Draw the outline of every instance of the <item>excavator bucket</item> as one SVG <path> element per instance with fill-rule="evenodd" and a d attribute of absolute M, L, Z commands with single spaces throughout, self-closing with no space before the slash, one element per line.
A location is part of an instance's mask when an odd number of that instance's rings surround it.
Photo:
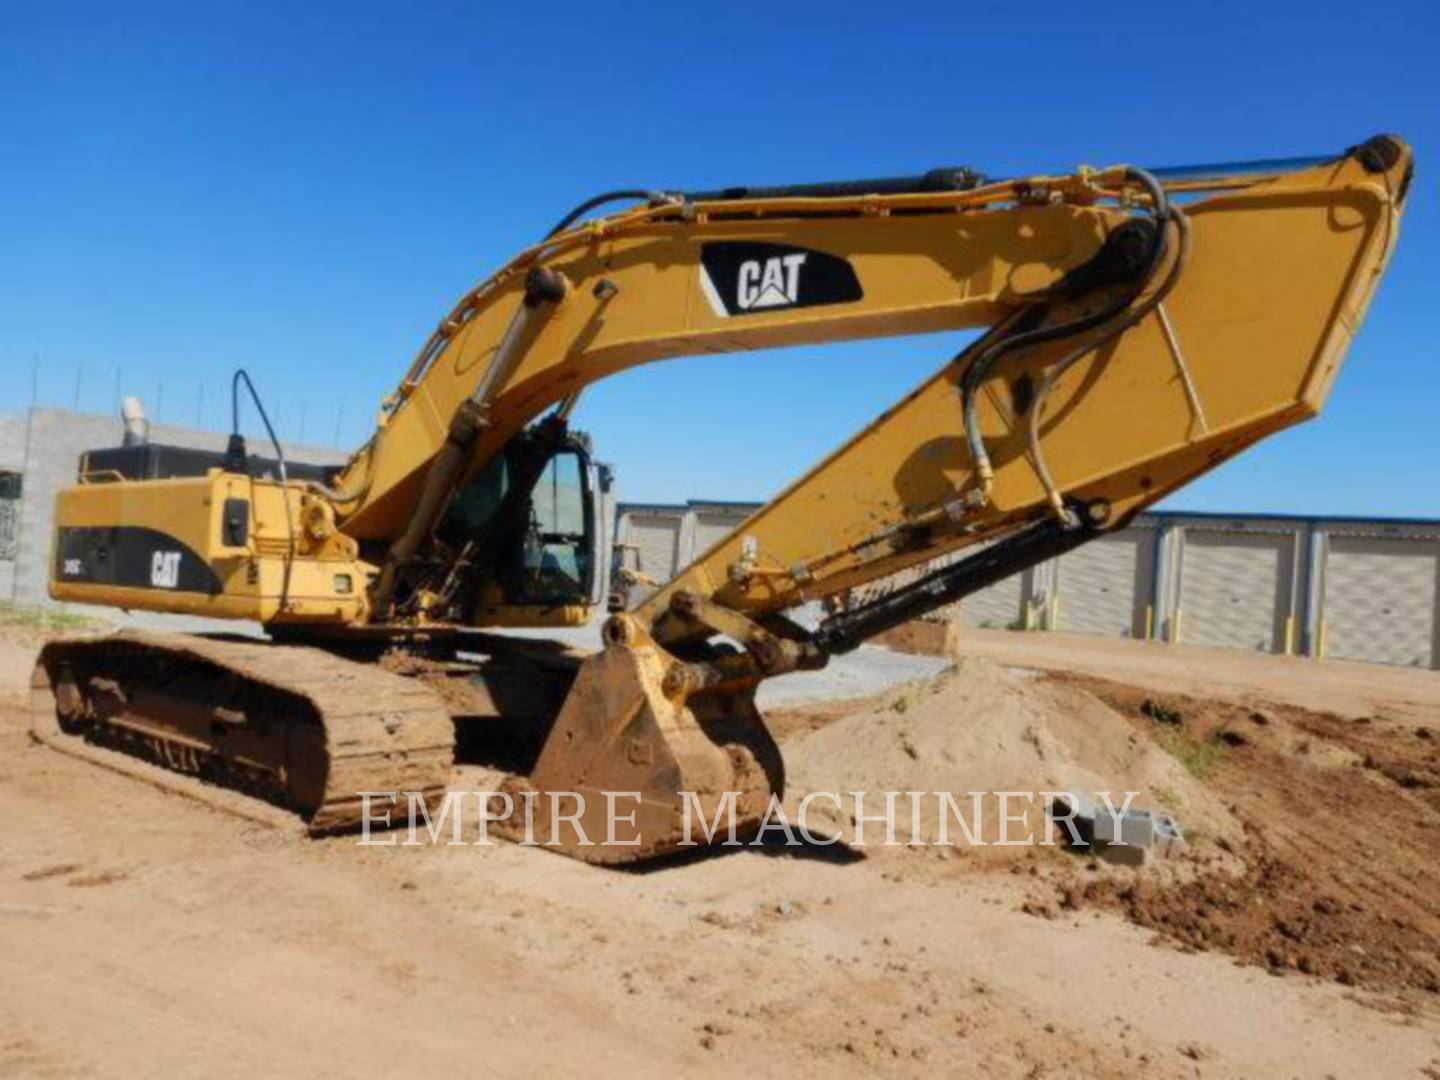
<path fill-rule="evenodd" d="M 784 792 L 781 756 L 754 704 L 753 691 L 681 694 L 665 678 L 672 660 L 653 643 L 613 643 L 584 662 L 530 776 L 509 785 L 510 815 L 497 830 L 513 839 L 542 844 L 586 861 L 609 864 L 632 862 L 730 838 L 742 838 L 760 822 L 772 796 Z"/>

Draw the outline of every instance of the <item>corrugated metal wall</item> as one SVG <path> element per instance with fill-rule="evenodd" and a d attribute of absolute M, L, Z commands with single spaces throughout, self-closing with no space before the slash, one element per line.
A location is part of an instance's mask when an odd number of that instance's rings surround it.
<path fill-rule="evenodd" d="M 960 608 L 963 625 L 981 628 L 1020 629 L 1026 626 L 1026 607 L 1030 590 L 1027 586 L 1027 574 L 1018 574 L 965 597 Z"/>
<path fill-rule="evenodd" d="M 1138 638 L 1147 636 L 1153 616 L 1150 603 L 1154 568 L 1155 529 L 1148 528 L 1128 528 L 1117 534 L 1099 539 L 1061 557 L 1055 571 L 1057 598 L 1052 629 Z"/>
<path fill-rule="evenodd" d="M 1322 642 L 1328 656 L 1428 668 L 1440 667 L 1437 645 L 1437 582 L 1440 578 L 1440 539 L 1417 536 L 1333 532 L 1323 537 L 1326 549 L 1321 586 Z"/>
<path fill-rule="evenodd" d="M 1440 521 L 1351 520 L 1154 513 L 1142 515 L 1129 527 L 969 597 L 960 607 L 964 623 L 974 627 L 1051 629 L 1314 656 L 1325 656 L 1440 669 Z M 682 506 L 619 506 L 620 536 L 640 549 L 646 573 L 660 581 L 668 578 L 741 523 L 756 505 L 695 503 Z"/>
<path fill-rule="evenodd" d="M 694 556 L 698 557 L 716 543 L 728 536 L 744 519 L 747 514 L 714 509 L 695 513 Z"/>
<path fill-rule="evenodd" d="M 629 511 L 622 509 L 617 534 L 622 549 L 614 564 L 634 570 L 659 583 L 667 582 L 688 560 L 682 560 L 680 541 L 684 515 L 680 513 Z M 635 589 L 632 595 L 635 600 L 648 595 L 655 589 L 642 586 Z"/>
<path fill-rule="evenodd" d="M 1287 635 L 1292 625 L 1295 563 L 1294 535 L 1282 532 L 1250 530 L 1241 526 L 1224 529 L 1186 526 L 1179 566 L 1179 633 L 1185 642 L 1271 652 L 1287 652 Z"/>

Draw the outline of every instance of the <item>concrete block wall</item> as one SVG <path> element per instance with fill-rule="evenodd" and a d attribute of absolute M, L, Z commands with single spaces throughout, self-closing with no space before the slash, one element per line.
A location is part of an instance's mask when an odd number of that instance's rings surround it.
<path fill-rule="evenodd" d="M 0 471 L 18 472 L 23 471 L 26 449 L 26 434 L 27 420 L 25 416 L 0 416 Z"/>

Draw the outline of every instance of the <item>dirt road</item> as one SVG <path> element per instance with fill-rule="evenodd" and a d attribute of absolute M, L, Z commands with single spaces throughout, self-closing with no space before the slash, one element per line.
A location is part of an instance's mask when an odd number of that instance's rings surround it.
<path fill-rule="evenodd" d="M 1433 671 L 1335 660 L 1320 662 L 1297 656 L 1280 656 L 1201 646 L 1170 647 L 1162 643 L 1112 639 L 1060 632 L 1030 633 L 967 629 L 962 637 L 965 654 L 986 657 L 1005 664 L 1086 674 L 1162 693 L 1177 693 L 1243 703 L 1250 701 L 1275 702 L 1352 717 L 1381 715 L 1394 720 L 1435 725 L 1440 722 L 1440 675 Z"/>
<path fill-rule="evenodd" d="M 1047 920 L 1020 910 L 1036 887 L 1027 873 L 980 872 L 962 860 L 904 853 L 845 860 L 815 849 L 735 852 L 638 873 L 601 870 L 517 846 L 362 848 L 350 837 L 317 842 L 245 821 L 30 744 L 17 694 L 30 643 L 11 640 L 0 652 L 0 1012 L 0 1076 L 89 1076 L 446 1074 L 817 1075 L 1165 1076 L 1440 1076 L 1440 1011 L 1423 992 L 1402 999 L 1303 975 L 1276 977 L 1219 951 L 1182 952 L 1106 908 L 1066 910 Z M 1434 711 L 1440 688 L 1428 702 L 1405 684 L 1382 693 Z M 1108 643 L 1095 643 L 1095 667 L 1117 664 Z M 1383 669 L 1365 669 L 1369 686 L 1385 682 Z"/>

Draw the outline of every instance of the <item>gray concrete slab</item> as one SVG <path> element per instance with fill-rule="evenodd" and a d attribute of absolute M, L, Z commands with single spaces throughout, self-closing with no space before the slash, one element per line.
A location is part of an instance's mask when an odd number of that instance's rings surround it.
<path fill-rule="evenodd" d="M 866 645 L 849 654 L 833 658 L 823 671 L 799 672 L 765 681 L 756 696 L 761 708 L 871 696 L 907 682 L 933 677 L 953 662 L 944 658 L 902 654 L 880 647 Z M 143 612 L 124 613 L 102 608 L 84 608 L 73 604 L 71 610 L 134 628 L 196 633 L 226 633 L 260 637 L 264 632 L 258 623 L 208 619 Z M 599 619 L 582 628 L 506 630 L 505 635 L 529 639 L 553 640 L 586 651 L 600 650 Z"/>
<path fill-rule="evenodd" d="M 866 645 L 851 653 L 833 658 L 824 670 L 799 672 L 769 680 L 761 684 L 756 699 L 761 708 L 870 696 L 907 682 L 931 677 L 948 667 L 953 662 L 945 658 L 901 654 L 881 647 Z M 505 632 L 518 637 L 558 640 L 574 647 L 595 651 L 600 648 L 599 625 L 597 621 L 586 627 L 556 630 L 518 630 Z"/>

